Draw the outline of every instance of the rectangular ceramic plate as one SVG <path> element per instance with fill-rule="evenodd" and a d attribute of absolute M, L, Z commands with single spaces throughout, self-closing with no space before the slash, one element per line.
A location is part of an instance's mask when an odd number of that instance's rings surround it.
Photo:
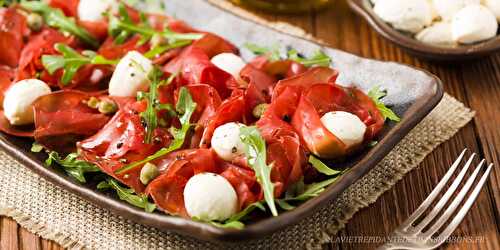
<path fill-rule="evenodd" d="M 42 164 L 47 155 L 30 153 L 31 141 L 6 135 L 0 133 L 0 145 L 5 151 L 42 177 L 55 184 L 123 217 L 142 224 L 187 235 L 204 240 L 221 241 L 230 241 L 245 240 L 263 237 L 298 222 L 322 206 L 331 202 L 344 190 L 369 171 L 419 122 L 437 105 L 443 94 L 442 86 L 439 79 L 429 73 L 396 63 L 376 61 L 362 58 L 329 48 L 323 48 L 312 42 L 281 33 L 240 18 L 215 7 L 202 0 L 171 0 L 166 3 L 168 12 L 198 28 L 216 33 L 226 38 L 240 47 L 246 42 L 268 45 L 279 44 L 285 46 L 289 45 L 307 54 L 319 48 L 323 50 L 333 58 L 333 67 L 342 72 L 338 82 L 345 84 L 352 84 L 366 91 L 376 85 L 388 90 L 389 95 L 384 99 L 387 105 L 391 105 L 397 114 L 402 117 L 401 122 L 388 124 L 383 131 L 376 146 L 349 160 L 345 165 L 351 169 L 321 195 L 288 212 L 284 212 L 277 217 L 264 219 L 249 225 L 242 230 L 224 229 L 214 227 L 182 218 L 169 216 L 160 212 L 147 213 L 120 200 L 113 196 L 95 190 L 95 183 L 81 185 L 55 168 L 47 168 Z M 243 57 L 251 57 L 248 51 L 242 49 Z"/>

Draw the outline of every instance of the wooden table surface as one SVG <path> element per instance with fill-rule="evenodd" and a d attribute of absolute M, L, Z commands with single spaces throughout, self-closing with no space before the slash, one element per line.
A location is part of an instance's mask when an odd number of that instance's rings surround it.
<path fill-rule="evenodd" d="M 450 140 L 446 142 L 429 155 L 420 167 L 410 173 L 391 190 L 382 195 L 375 204 L 358 212 L 340 233 L 337 242 L 325 247 L 327 249 L 372 249 L 378 244 L 341 242 L 341 236 L 374 236 L 383 237 L 388 235 L 413 212 L 430 192 L 444 174 L 451 163 L 465 147 L 496 165 L 489 179 L 487 186 L 481 193 L 474 206 L 454 234 L 462 241 L 445 245 L 443 249 L 500 249 L 500 136 L 500 53 L 476 61 L 447 63 L 434 63 L 418 59 L 404 52 L 379 36 L 370 28 L 366 22 L 349 10 L 344 0 L 337 0 L 334 7 L 326 11 L 302 16 L 276 16 L 260 13 L 265 19 L 286 21 L 301 27 L 334 47 L 360 56 L 382 60 L 400 62 L 423 68 L 435 74 L 443 80 L 447 92 L 477 112 L 475 119 L 461 130 Z M 41 238 L 22 228 L 9 218 L 2 217 L 0 223 L 0 249 L 62 249 L 55 243 Z"/>

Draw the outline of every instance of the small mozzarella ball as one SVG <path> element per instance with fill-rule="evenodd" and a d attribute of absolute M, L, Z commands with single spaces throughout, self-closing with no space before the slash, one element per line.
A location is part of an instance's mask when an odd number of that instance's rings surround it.
<path fill-rule="evenodd" d="M 498 22 L 499 20 L 500 22 L 500 0 L 483 0 L 483 2 L 484 6 L 485 6 L 492 11 L 495 16 L 496 16 Z"/>
<path fill-rule="evenodd" d="M 211 173 L 202 173 L 194 176 L 189 179 L 184 189 L 184 202 L 187 213 L 191 217 L 195 217 L 203 221 L 222 221 L 228 219 L 238 211 L 238 198 L 236 192 L 228 180 L 219 175 Z"/>
<path fill-rule="evenodd" d="M 34 101 L 40 97 L 51 93 L 50 87 L 43 81 L 36 79 L 25 79 L 27 80 L 22 80 L 14 84 L 6 91 L 3 103 L 4 113 L 5 117 L 9 120 L 10 124 L 15 125 L 23 125 L 32 124 L 34 121 L 34 116 L 33 105 Z"/>
<path fill-rule="evenodd" d="M 240 156 L 244 154 L 245 144 L 241 141 L 240 134 L 240 129 L 243 125 L 233 122 L 227 123 L 216 128 L 212 137 L 211 141 L 211 145 L 214 150 L 218 156 L 222 159 L 227 161 L 231 161 Z"/>
<path fill-rule="evenodd" d="M 148 89 L 150 82 L 148 75 L 153 68 L 152 62 L 137 51 L 129 51 L 126 56 L 121 59 L 116 67 L 109 84 L 109 94 L 112 96 L 135 97 L 138 91 L 145 91 Z"/>
<path fill-rule="evenodd" d="M 440 16 L 441 16 L 443 20 L 451 20 L 455 14 L 465 7 L 472 4 L 480 4 L 480 0 L 433 0 L 433 4 L 435 9 L 439 15 Z"/>
<path fill-rule="evenodd" d="M 104 14 L 110 10 L 113 14 L 118 8 L 118 2 L 114 0 L 80 0 L 77 9 L 78 18 L 83 21 L 93 21 L 91 22 L 99 21 L 104 19 Z"/>
<path fill-rule="evenodd" d="M 348 112 L 341 111 L 327 112 L 321 119 L 322 124 L 334 135 L 345 144 L 348 148 L 352 148 L 362 143 L 364 139 L 364 137 L 367 127 L 361 120 L 360 118 L 353 114 Z"/>
<path fill-rule="evenodd" d="M 468 5 L 468 6 L 459 11 L 454 17 L 452 23 L 452 36 L 455 41 L 464 44 L 469 44 L 493 38 L 497 34 L 498 24 L 494 14 L 490 10 L 483 6 L 479 5 Z"/>
<path fill-rule="evenodd" d="M 455 43 L 452 36 L 452 30 L 451 23 L 447 22 L 436 22 L 431 26 L 427 27 L 416 35 L 416 39 L 425 43 L 439 45 L 450 45 Z"/>
<path fill-rule="evenodd" d="M 435 7 L 433 3 L 433 0 L 427 0 L 427 1 L 429 4 L 431 9 L 432 19 L 433 20 L 440 19 L 440 16 Z"/>
<path fill-rule="evenodd" d="M 432 23 L 433 15 L 431 6 L 428 0 L 377 0 L 377 1 L 374 7 L 374 12 L 383 20 L 391 24 L 394 28 L 412 33 L 416 33 Z"/>
<path fill-rule="evenodd" d="M 215 56 L 211 59 L 211 62 L 219 68 L 228 73 L 232 75 L 236 79 L 240 79 L 240 73 L 241 71 L 246 65 L 242 58 L 232 53 L 222 53 Z"/>

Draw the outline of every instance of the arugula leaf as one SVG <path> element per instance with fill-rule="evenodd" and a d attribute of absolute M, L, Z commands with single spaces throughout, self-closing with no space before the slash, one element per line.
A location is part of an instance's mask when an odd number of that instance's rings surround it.
<path fill-rule="evenodd" d="M 246 225 L 239 221 L 229 221 L 225 222 L 211 221 L 204 221 L 197 217 L 191 217 L 192 220 L 195 221 L 208 224 L 213 226 L 223 228 L 242 229 L 245 227 L 245 226 Z"/>
<path fill-rule="evenodd" d="M 95 165 L 89 162 L 82 160 L 78 159 L 78 153 L 73 153 L 69 154 L 64 158 L 60 157 L 59 152 L 51 151 L 48 156 L 44 164 L 50 167 L 54 162 L 62 166 L 66 173 L 82 183 L 86 183 L 85 173 L 100 172 L 100 169 Z"/>
<path fill-rule="evenodd" d="M 22 7 L 31 11 L 41 14 L 44 18 L 45 22 L 50 26 L 58 29 L 62 31 L 68 32 L 76 36 L 81 40 L 95 48 L 99 47 L 99 43 L 97 39 L 90 34 L 87 30 L 78 26 L 73 18 L 65 16 L 61 9 L 54 8 L 50 7 L 47 3 L 39 1 L 24 1 L 20 3 Z"/>
<path fill-rule="evenodd" d="M 248 127 L 244 126 L 240 128 L 240 137 L 242 141 L 245 145 L 245 154 L 247 158 L 248 163 L 255 173 L 257 181 L 260 183 L 264 193 L 264 197 L 267 204 L 270 209 L 273 216 L 277 216 L 278 214 L 274 201 L 274 185 L 271 180 L 271 174 L 272 164 L 267 166 L 266 159 L 266 144 L 259 131 L 255 126 Z"/>
<path fill-rule="evenodd" d="M 384 118 L 384 119 L 388 119 L 393 121 L 398 122 L 401 120 L 390 108 L 386 107 L 384 103 L 380 100 L 387 95 L 387 91 L 381 91 L 379 86 L 375 86 L 375 87 L 371 89 L 368 93 L 368 95 L 374 102 Z"/>
<path fill-rule="evenodd" d="M 263 201 L 260 201 L 253 203 L 246 207 L 245 209 L 234 215 L 226 221 L 226 223 L 230 222 L 239 221 L 246 217 L 246 216 L 252 212 L 257 208 L 261 210 L 262 211 L 266 211 L 266 209 L 264 205 L 263 206 Z"/>
<path fill-rule="evenodd" d="M 122 187 L 115 179 L 110 178 L 105 181 L 100 182 L 96 187 L 101 190 L 106 189 L 114 189 L 120 199 L 129 203 L 137 207 L 142 208 L 147 212 L 151 213 L 156 209 L 156 205 L 149 202 L 147 195 L 144 194 L 136 195 L 133 189 Z"/>
<path fill-rule="evenodd" d="M 169 114 L 172 115 L 172 108 L 170 104 L 161 104 L 157 98 L 158 96 L 158 88 L 163 85 L 168 85 L 174 80 L 177 75 L 177 73 L 170 75 L 166 81 L 160 81 L 160 77 L 164 74 L 158 67 L 154 67 L 149 76 L 151 83 L 149 92 L 147 93 L 142 92 L 138 94 L 138 99 L 147 98 L 147 107 L 145 111 L 140 114 L 146 125 L 146 135 L 144 139 L 145 143 L 151 143 L 154 131 L 158 126 L 159 120 L 158 122 L 157 112 L 161 110 L 165 110 L 169 111 Z"/>
<path fill-rule="evenodd" d="M 343 172 L 341 171 L 335 170 L 330 168 L 319 159 L 313 155 L 310 155 L 309 159 L 309 163 L 319 172 L 329 176 L 337 175 Z"/>
<path fill-rule="evenodd" d="M 207 223 L 217 227 L 224 228 L 240 229 L 240 230 L 244 228 L 245 226 L 245 224 L 239 221 L 232 221 L 223 223 L 212 221 Z"/>
<path fill-rule="evenodd" d="M 308 185 L 304 185 L 304 190 L 296 195 L 297 196 L 292 196 L 286 197 L 280 200 L 287 202 L 296 201 L 305 201 L 311 198 L 319 196 L 328 186 L 337 181 L 342 174 L 346 172 L 344 170 L 341 174 L 334 177 L 317 183 L 313 183 Z"/>
<path fill-rule="evenodd" d="M 156 102 L 158 93 L 157 88 L 162 72 L 158 69 L 155 66 L 148 77 L 151 81 L 149 93 L 145 96 L 148 98 L 147 107 L 145 111 L 141 113 L 141 116 L 145 122 L 146 126 L 146 135 L 144 139 L 145 143 L 151 143 L 154 131 L 157 127 L 158 122 L 157 118 L 157 114 L 156 110 L 154 106 Z"/>
<path fill-rule="evenodd" d="M 310 58 L 305 58 L 300 55 L 297 50 L 293 49 L 290 49 L 287 54 L 289 59 L 300 63 L 307 67 L 316 66 L 321 66 L 326 67 L 330 66 L 331 60 L 331 58 L 322 51 L 321 50 L 317 50 Z"/>
<path fill-rule="evenodd" d="M 150 59 L 154 58 L 159 55 L 167 51 L 172 49 L 186 46 L 190 44 L 192 42 L 189 40 L 181 40 L 173 43 L 162 46 L 158 46 L 151 49 L 143 55 L 145 56 L 145 57 Z"/>
<path fill-rule="evenodd" d="M 281 60 L 280 49 L 279 45 L 277 45 L 277 44 L 272 47 L 268 47 L 260 46 L 256 44 L 252 43 L 247 43 L 243 45 L 249 50 L 256 55 L 263 55 L 267 56 L 270 61 L 276 61 Z"/>
<path fill-rule="evenodd" d="M 123 3 L 119 4 L 119 17 L 109 15 L 109 20 L 108 33 L 115 38 L 115 42 L 119 44 L 124 43 L 131 35 L 136 34 L 141 35 L 140 43 L 144 43 L 150 40 L 153 36 L 157 35 L 166 38 L 169 45 L 179 47 L 185 46 L 189 44 L 194 40 L 202 38 L 205 35 L 196 33 L 178 33 L 166 28 L 162 31 L 158 31 L 153 28 L 144 21 L 138 24 L 134 23 L 129 16 Z M 177 43 L 181 41 L 185 41 L 185 43 Z M 171 49 L 168 47 L 163 49 L 166 50 Z"/>
<path fill-rule="evenodd" d="M 197 104 L 193 101 L 191 96 L 187 88 L 183 87 L 180 88 L 179 97 L 178 101 L 176 105 L 176 109 L 177 113 L 181 114 L 179 120 L 181 124 L 181 128 L 170 127 L 170 132 L 174 138 L 170 145 L 166 148 L 161 149 L 152 155 L 151 155 L 140 161 L 135 162 L 125 166 L 114 172 L 117 174 L 122 174 L 128 171 L 144 164 L 151 161 L 159 158 L 171 152 L 181 148 L 184 143 L 185 138 L 189 129 L 193 126 L 190 122 L 191 117 L 196 108 Z"/>
<path fill-rule="evenodd" d="M 88 64 L 113 65 L 117 64 L 119 62 L 116 60 L 108 60 L 92 51 L 83 51 L 82 54 L 73 49 L 65 44 L 61 43 L 54 44 L 55 49 L 63 55 L 42 55 L 42 64 L 49 74 L 54 74 L 54 72 L 60 69 L 63 69 L 63 75 L 61 79 L 62 84 L 66 85 L 72 80 L 74 76 L 81 67 Z"/>
<path fill-rule="evenodd" d="M 277 203 L 279 207 L 284 210 L 289 211 L 295 209 L 296 207 L 290 204 L 286 201 L 282 199 L 277 199 L 276 201 L 275 199 L 276 205 Z"/>
<path fill-rule="evenodd" d="M 303 56 L 295 49 L 292 48 L 288 50 L 286 59 L 292 60 L 302 64 L 307 67 L 318 66 L 322 66 L 326 67 L 330 66 L 331 58 L 322 51 L 318 49 L 309 59 Z M 270 61 L 274 61 L 281 60 L 279 44 L 272 47 L 266 47 L 251 43 L 247 43 L 243 45 L 253 53 L 257 55 L 266 55 Z"/>

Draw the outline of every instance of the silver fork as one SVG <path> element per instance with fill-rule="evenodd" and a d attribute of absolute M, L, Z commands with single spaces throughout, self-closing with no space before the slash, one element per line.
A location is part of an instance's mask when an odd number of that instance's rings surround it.
<path fill-rule="evenodd" d="M 464 149 L 445 175 L 434 189 L 415 212 L 401 225 L 394 231 L 390 238 L 389 242 L 378 248 L 379 250 L 392 249 L 434 249 L 443 244 L 446 240 L 459 225 L 471 207 L 485 184 L 494 164 L 489 165 L 460 210 L 455 215 L 455 216 L 442 232 L 435 237 L 432 237 L 450 218 L 468 193 L 485 162 L 484 159 L 480 162 L 472 174 L 468 179 L 456 197 L 449 206 L 428 230 L 423 231 L 436 217 L 442 210 L 457 188 L 462 181 L 476 154 L 472 154 L 461 171 L 448 189 L 430 212 L 419 222 L 415 225 L 417 221 L 429 207 L 436 198 L 441 192 L 459 165 L 465 155 L 466 149 Z"/>

